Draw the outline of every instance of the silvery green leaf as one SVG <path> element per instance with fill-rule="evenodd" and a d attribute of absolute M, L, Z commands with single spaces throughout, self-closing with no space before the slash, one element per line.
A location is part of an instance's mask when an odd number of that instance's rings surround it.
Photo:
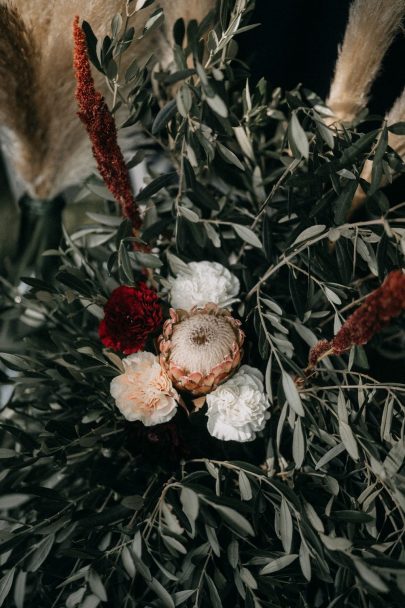
<path fill-rule="evenodd" d="M 311 569 L 310 554 L 307 545 L 303 542 L 301 542 L 299 553 L 299 559 L 302 572 L 306 580 L 309 581 L 311 580 Z"/>
<path fill-rule="evenodd" d="M 326 226 L 324 225 L 315 225 L 307 228 L 301 232 L 295 240 L 293 244 L 294 245 L 305 241 L 313 238 L 319 235 L 325 231 Z"/>
<path fill-rule="evenodd" d="M 249 521 L 242 515 L 236 510 L 226 506 L 215 503 L 205 498 L 204 497 L 205 502 L 211 505 L 222 517 L 229 525 L 237 530 L 243 535 L 247 535 L 254 536 L 255 534 L 253 529 Z"/>
<path fill-rule="evenodd" d="M 228 546 L 227 552 L 228 560 L 232 568 L 235 569 L 237 566 L 239 562 L 239 545 L 238 541 L 235 539 L 233 540 L 232 540 Z"/>
<path fill-rule="evenodd" d="M 75 608 L 81 603 L 88 587 L 84 586 L 71 593 L 67 598 L 66 601 L 66 608 Z M 17 608 L 23 608 L 23 606 L 19 607 Z"/>
<path fill-rule="evenodd" d="M 250 482 L 247 476 L 244 472 L 245 471 L 240 470 L 238 476 L 238 480 L 240 493 L 242 500 L 246 501 L 250 501 L 252 498 L 252 490 Z"/>
<path fill-rule="evenodd" d="M 311 347 L 315 345 L 317 343 L 318 339 L 312 330 L 311 330 L 306 326 L 300 323 L 294 323 L 294 327 L 297 332 L 301 338 L 305 341 L 307 345 Z"/>
<path fill-rule="evenodd" d="M 142 267 L 151 269 L 160 268 L 163 266 L 163 262 L 162 262 L 157 255 L 143 252 L 139 251 L 134 251 L 133 255 L 138 262 Z"/>
<path fill-rule="evenodd" d="M 250 160 L 254 160 L 254 153 L 251 140 L 248 136 L 243 126 L 238 126 L 233 128 L 234 133 L 240 147 L 244 155 L 250 159 Z"/>
<path fill-rule="evenodd" d="M 295 112 L 293 112 L 288 129 L 288 136 L 290 145 L 294 155 L 297 158 L 304 157 L 306 160 L 309 156 L 309 145 L 308 141 L 307 136 L 299 121 Z"/>
<path fill-rule="evenodd" d="M 317 121 L 317 128 L 322 138 L 328 146 L 329 148 L 333 150 L 335 142 L 335 140 L 333 132 L 326 126 L 320 121 Z"/>
<path fill-rule="evenodd" d="M 320 534 L 320 537 L 322 541 L 327 548 L 332 551 L 345 551 L 349 550 L 352 546 L 352 542 L 348 539 L 343 537 L 336 537 Z"/>
<path fill-rule="evenodd" d="M 389 452 L 384 461 L 383 465 L 386 472 L 389 477 L 391 477 L 399 471 L 402 466 L 403 462 L 405 458 L 405 442 L 404 438 L 400 438 L 394 445 Z"/>
<path fill-rule="evenodd" d="M 11 568 L 0 580 L 0 608 L 4 603 L 11 589 L 15 573 L 15 568 Z"/>
<path fill-rule="evenodd" d="M 5 494 L 2 496 L 0 496 L 0 509 L 13 509 L 17 508 L 29 501 L 31 497 L 27 494 Z"/>
<path fill-rule="evenodd" d="M 190 274 L 190 270 L 187 264 L 184 262 L 177 256 L 169 252 L 166 252 L 166 256 L 172 272 L 176 275 L 180 273 L 183 273 Z"/>
<path fill-rule="evenodd" d="M 199 501 L 198 494 L 188 487 L 184 486 L 181 491 L 180 496 L 180 500 L 185 514 L 190 522 L 191 525 L 193 525 L 197 519 L 199 511 Z"/>
<path fill-rule="evenodd" d="M 80 608 L 96 608 L 98 607 L 100 603 L 100 599 L 95 595 L 93 594 L 89 594 L 84 600 L 80 606 Z"/>
<path fill-rule="evenodd" d="M 205 96 L 205 101 L 215 113 L 219 116 L 223 118 L 228 118 L 228 108 L 224 102 L 217 93 L 213 97 Z"/>
<path fill-rule="evenodd" d="M 329 462 L 342 453 L 345 449 L 345 447 L 343 443 L 339 443 L 339 444 L 333 447 L 324 454 L 324 456 L 320 458 L 315 467 L 316 471 L 317 470 L 323 467 Z"/>
<path fill-rule="evenodd" d="M 359 559 L 355 559 L 354 562 L 356 568 L 361 577 L 372 587 L 378 591 L 384 593 L 388 593 L 389 589 L 387 585 L 379 575 L 373 570 L 366 565 L 365 562 Z"/>
<path fill-rule="evenodd" d="M 136 571 L 133 559 L 129 550 L 126 546 L 124 546 L 121 553 L 121 559 L 123 563 L 124 567 L 131 579 L 135 576 Z"/>
<path fill-rule="evenodd" d="M 250 589 L 257 589 L 258 585 L 251 572 L 247 568 L 243 567 L 242 566 L 239 573 L 242 580 Z"/>
<path fill-rule="evenodd" d="M 262 248 L 262 244 L 260 240 L 255 233 L 251 229 L 246 226 L 237 224 L 233 224 L 233 227 L 238 236 L 244 241 L 252 246 L 260 249 Z"/>
<path fill-rule="evenodd" d="M 187 554 L 187 551 L 184 545 L 177 540 L 176 538 L 162 534 L 161 537 L 165 545 L 173 549 L 177 552 L 181 554 Z"/>
<path fill-rule="evenodd" d="M 359 455 L 357 443 L 350 426 L 345 422 L 341 420 L 339 423 L 339 432 L 343 443 L 347 451 L 354 460 L 359 460 Z"/>
<path fill-rule="evenodd" d="M 24 570 L 20 570 L 15 580 L 14 589 L 14 600 L 16 608 L 24 608 L 24 602 L 26 590 L 26 584 L 27 574 Z"/>
<path fill-rule="evenodd" d="M 122 222 L 122 217 L 118 217 L 110 215 L 101 214 L 99 213 L 87 212 L 86 215 L 95 222 L 104 225 L 114 227 L 119 227 Z"/>
<path fill-rule="evenodd" d="M 325 286 L 324 288 L 325 294 L 329 301 L 335 304 L 339 305 L 341 304 L 341 300 L 337 294 L 329 288 Z"/>
<path fill-rule="evenodd" d="M 210 601 L 210 606 L 213 608 L 223 608 L 223 605 L 218 591 L 213 580 L 212 579 L 208 574 L 205 574 L 205 578 L 207 583 L 209 593 Z"/>
<path fill-rule="evenodd" d="M 203 223 L 206 230 L 208 237 L 216 248 L 220 248 L 221 246 L 221 241 L 220 237 L 215 229 L 212 224 L 207 223 Z"/>
<path fill-rule="evenodd" d="M 217 142 L 217 148 L 223 158 L 229 163 L 234 165 L 240 169 L 242 171 L 246 170 L 245 169 L 244 165 L 243 165 L 234 152 L 233 152 L 227 148 L 219 142 Z"/>
<path fill-rule="evenodd" d="M 188 208 L 183 206 L 179 206 L 178 209 L 180 214 L 184 217 L 189 221 L 193 223 L 197 223 L 201 220 L 200 219 L 199 215 L 194 211 Z"/>
<path fill-rule="evenodd" d="M 101 601 L 105 602 L 108 600 L 106 590 L 102 581 L 98 573 L 91 569 L 89 575 L 88 582 L 91 590 Z"/>
<path fill-rule="evenodd" d="M 268 298 L 263 298 L 262 297 L 261 302 L 267 306 L 275 313 L 281 316 L 283 315 L 283 312 L 281 308 L 277 303 L 272 300 Z"/>
<path fill-rule="evenodd" d="M 339 420 L 344 421 L 342 422 L 348 423 L 348 412 L 345 398 L 344 394 L 342 390 L 339 390 L 338 395 L 337 403 L 338 409 L 338 414 Z"/>
<path fill-rule="evenodd" d="M 217 535 L 215 529 L 207 524 L 205 524 L 205 528 L 207 539 L 211 547 L 214 554 L 218 557 L 220 556 L 221 551 Z"/>
<path fill-rule="evenodd" d="M 156 9 L 158 10 L 154 11 L 147 21 L 144 27 L 143 31 L 143 35 L 156 29 L 163 23 L 164 18 L 164 14 L 162 9 Z"/>
<path fill-rule="evenodd" d="M 306 502 L 305 505 L 305 511 L 307 516 L 315 530 L 318 532 L 324 533 L 324 526 L 320 518 L 313 507 L 310 503 Z"/>
<path fill-rule="evenodd" d="M 295 423 L 293 437 L 293 443 L 292 448 L 293 456 L 296 468 L 299 469 L 302 465 L 304 460 L 305 454 L 305 441 L 300 418 L 298 418 Z"/>
<path fill-rule="evenodd" d="M 337 174 L 347 179 L 355 180 L 356 178 L 356 176 L 352 172 L 347 169 L 344 168 L 338 171 L 337 170 Z"/>
<path fill-rule="evenodd" d="M 270 561 L 267 565 L 262 568 L 258 574 L 263 575 L 271 574 L 280 570 L 288 566 L 295 561 L 299 554 L 291 554 L 289 555 L 285 555 Z"/>
<path fill-rule="evenodd" d="M 36 572 L 46 560 L 51 550 L 55 540 L 55 535 L 51 534 L 43 539 L 38 545 L 35 551 L 31 555 L 26 568 L 27 572 Z"/>
<path fill-rule="evenodd" d="M 300 416 L 304 416 L 305 414 L 302 404 L 300 396 L 297 388 L 291 376 L 286 372 L 282 369 L 282 383 L 284 392 L 287 400 L 292 409 Z"/>
<path fill-rule="evenodd" d="M 172 597 L 173 597 L 174 603 L 176 607 L 179 606 L 185 602 L 193 595 L 197 592 L 194 588 L 190 590 L 184 590 L 174 593 Z"/>
<path fill-rule="evenodd" d="M 282 333 L 287 335 L 289 332 L 289 330 L 281 324 L 280 319 L 281 318 L 276 315 L 271 313 L 265 313 L 263 316 L 269 320 L 273 327 Z"/>
<path fill-rule="evenodd" d="M 179 90 L 176 95 L 176 101 L 178 110 L 181 115 L 185 118 L 187 117 L 189 113 L 192 106 L 192 95 L 190 89 L 187 85 L 183 85 Z"/>
<path fill-rule="evenodd" d="M 271 378 L 272 376 L 272 356 L 270 356 L 266 367 L 265 378 L 265 385 L 267 396 L 271 404 L 273 401 L 273 395 Z"/>
<path fill-rule="evenodd" d="M 280 510 L 280 532 L 282 544 L 284 549 L 286 553 L 290 553 L 291 549 L 293 530 L 293 525 L 291 513 L 287 501 L 283 496 L 281 503 Z"/>
<path fill-rule="evenodd" d="M 342 326 L 342 322 L 339 317 L 339 314 L 336 312 L 334 316 L 334 335 L 336 335 L 339 331 Z"/>

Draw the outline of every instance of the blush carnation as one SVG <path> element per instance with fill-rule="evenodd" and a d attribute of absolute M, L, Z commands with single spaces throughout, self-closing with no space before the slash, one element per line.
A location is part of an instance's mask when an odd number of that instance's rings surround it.
<path fill-rule="evenodd" d="M 206 303 L 211 302 L 222 307 L 227 307 L 235 301 L 240 289 L 240 284 L 238 278 L 225 267 L 221 264 L 216 262 L 202 261 L 200 262 L 192 262 L 186 265 L 186 268 L 177 274 L 176 278 L 170 277 L 169 281 L 171 285 L 170 296 L 170 301 L 174 309 L 184 309 L 188 310 L 195 306 L 204 306 Z"/>
<path fill-rule="evenodd" d="M 158 330 L 162 321 L 162 312 L 156 292 L 147 287 L 145 283 L 140 283 L 138 287 L 121 286 L 113 291 L 104 308 L 105 315 L 99 326 L 99 335 L 102 342 L 105 346 L 128 355 L 139 351 L 143 349 L 150 334 Z"/>
<path fill-rule="evenodd" d="M 130 421 L 140 421 L 146 426 L 151 426 L 167 422 L 176 414 L 178 396 L 172 385 L 171 381 L 161 368 L 158 357 L 148 352 L 140 352 L 123 359 L 125 372 L 112 380 L 110 388 L 111 395 L 115 400 L 117 406 L 126 419 Z"/>
<path fill-rule="evenodd" d="M 259 370 L 244 364 L 231 378 L 207 396 L 207 412 L 208 422 L 207 427 L 210 434 L 218 439 L 228 441 L 246 442 L 254 440 L 257 433 L 263 429 L 270 415 L 268 411 L 269 403 L 265 394 L 263 384 L 263 376 Z"/>

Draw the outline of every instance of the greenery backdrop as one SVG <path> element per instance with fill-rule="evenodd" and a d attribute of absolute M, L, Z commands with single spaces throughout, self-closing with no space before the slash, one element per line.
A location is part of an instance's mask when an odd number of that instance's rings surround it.
<path fill-rule="evenodd" d="M 403 606 L 405 591 L 403 540 L 405 516 L 404 439 L 404 385 L 400 376 L 390 383 L 378 381 L 378 369 L 369 369 L 368 354 L 373 351 L 403 363 L 404 320 L 399 319 L 364 349 L 356 346 L 349 354 L 324 361 L 299 391 L 292 378 L 303 375 L 310 347 L 320 338 L 330 338 L 347 316 L 392 268 L 405 265 L 405 205 L 391 206 L 379 186 L 382 173 L 389 178 L 404 167 L 386 141 L 387 127 L 370 130 L 367 118 L 354 127 L 340 131 L 324 126 L 322 100 L 303 87 L 287 92 L 269 88 L 264 79 L 251 88 L 246 67 L 236 59 L 236 36 L 249 26 L 249 2 L 221 0 L 219 21 L 188 26 L 188 44 L 182 49 L 184 29 L 176 24 L 175 73 L 139 71 L 135 61 L 116 84 L 119 57 L 131 36 L 117 15 L 97 57 L 96 41 L 87 27 L 89 54 L 108 78 L 127 114 L 126 125 L 137 123 L 144 136 L 131 164 L 147 159 L 151 179 L 137 200 L 147 206 L 141 238 L 153 248 L 151 254 L 132 250 L 131 229 L 96 176 L 86 186 L 107 200 L 104 214 L 90 214 L 91 225 L 65 236 L 59 249 L 46 252 L 58 265 L 55 277 L 25 277 L 26 293 L 4 278 L 0 314 L 15 338 L 25 335 L 23 354 L 0 354 L 4 365 L 17 373 L 12 397 L 0 421 L 0 569 L 0 606 L 41 607 L 230 606 L 264 607 Z M 136 284 L 145 266 L 152 268 L 164 299 L 167 277 L 187 261 L 216 260 L 231 268 L 241 280 L 242 294 L 236 309 L 247 334 L 245 360 L 264 371 L 272 416 L 262 436 L 250 445 L 225 444 L 208 437 L 203 410 L 188 418 L 183 412 L 153 433 L 121 419 L 109 394 L 109 384 L 120 368 L 120 357 L 102 347 L 96 331 L 108 295 L 117 284 Z M 347 216 L 365 158 L 374 158 L 374 170 L 365 209 L 349 222 Z M 156 155 L 164 156 L 171 170 L 159 173 Z M 403 123 L 390 128 L 404 134 Z M 202 32 L 210 31 L 204 45 Z"/>

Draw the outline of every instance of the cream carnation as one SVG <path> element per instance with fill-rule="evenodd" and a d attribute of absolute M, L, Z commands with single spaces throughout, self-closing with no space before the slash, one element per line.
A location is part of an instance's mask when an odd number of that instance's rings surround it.
<path fill-rule="evenodd" d="M 214 391 L 207 396 L 207 402 L 208 430 L 211 435 L 221 440 L 231 440 L 241 442 L 254 441 L 257 432 L 262 430 L 270 415 L 267 409 L 269 405 L 263 386 L 263 374 L 257 369 L 244 364 L 233 377 L 221 385 Z"/>
<path fill-rule="evenodd" d="M 140 421 L 146 426 L 152 426 L 169 421 L 176 414 L 178 396 L 169 378 L 160 366 L 158 357 L 148 352 L 138 352 L 122 360 L 126 371 L 112 380 L 110 390 L 112 396 L 115 400 L 117 406 L 126 419 L 130 421 Z"/>
<path fill-rule="evenodd" d="M 240 286 L 239 279 L 220 263 L 214 262 L 203 261 L 201 262 L 192 262 L 187 265 L 187 270 L 180 271 L 176 278 L 170 277 L 169 281 L 171 285 L 170 300 L 172 307 L 188 310 L 195 306 L 203 306 L 209 302 L 215 303 L 222 307 L 227 307 L 234 301 L 239 292 Z"/>

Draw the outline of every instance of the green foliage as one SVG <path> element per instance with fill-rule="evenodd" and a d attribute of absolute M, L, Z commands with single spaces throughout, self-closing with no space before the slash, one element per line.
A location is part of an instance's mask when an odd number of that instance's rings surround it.
<path fill-rule="evenodd" d="M 306 368 L 309 347 L 322 337 L 330 338 L 345 318 L 390 269 L 404 265 L 405 239 L 404 205 L 389 208 L 378 179 L 403 169 L 399 159 L 386 145 L 386 130 L 366 131 L 367 123 L 339 133 L 323 125 L 321 100 L 301 88 L 285 94 L 261 81 L 253 88 L 235 57 L 235 36 L 247 27 L 241 17 L 250 9 L 245 1 L 222 1 L 216 27 L 189 25 L 187 48 L 175 45 L 175 71 L 151 75 L 132 64 L 118 88 L 119 52 L 130 53 L 132 33 L 115 17 L 111 36 L 98 45 L 87 27 L 92 60 L 109 78 L 116 98 L 129 109 L 127 124 L 142 123 L 146 134 L 134 162 L 146 157 L 151 177 L 138 199 L 147 205 L 142 239 L 154 248 L 150 254 L 135 252 L 130 228 L 108 204 L 105 215 L 91 214 L 92 224 L 65 237 L 61 248 L 47 253 L 60 261 L 55 279 L 26 277 L 27 293 L 4 283 L 2 317 L 25 336 L 23 353 L 0 353 L 3 365 L 16 373 L 13 395 L 0 422 L 0 606 L 55 608 L 213 606 L 284 607 L 403 606 L 405 591 L 403 539 L 405 519 L 404 434 L 405 383 L 378 380 L 378 370 L 370 370 L 365 349 L 357 348 L 341 358 L 326 359 L 305 384 L 293 382 Z M 261 437 L 249 445 L 224 444 L 208 437 L 203 410 L 188 417 L 182 412 L 156 435 L 121 418 L 109 394 L 109 382 L 121 370 L 121 357 L 103 348 L 96 333 L 103 306 L 111 290 L 120 283 L 135 284 L 148 265 L 164 299 L 168 275 L 185 262 L 205 259 L 230 264 L 241 280 L 242 290 L 238 311 L 247 333 L 245 361 L 263 369 L 272 416 Z M 374 158 L 373 176 L 363 216 L 349 223 L 346 216 L 366 158 Z M 375 340 L 373 348 L 403 361 L 403 321 L 399 320 Z M 160 175 L 153 164 L 152 148 L 164 154 L 171 169 Z M 175 87 L 174 100 L 161 102 L 170 87 Z M 155 98 L 145 86 L 146 78 L 153 78 Z M 205 27 L 209 31 L 205 52 L 200 40 Z M 95 178 L 88 187 L 104 194 Z"/>

